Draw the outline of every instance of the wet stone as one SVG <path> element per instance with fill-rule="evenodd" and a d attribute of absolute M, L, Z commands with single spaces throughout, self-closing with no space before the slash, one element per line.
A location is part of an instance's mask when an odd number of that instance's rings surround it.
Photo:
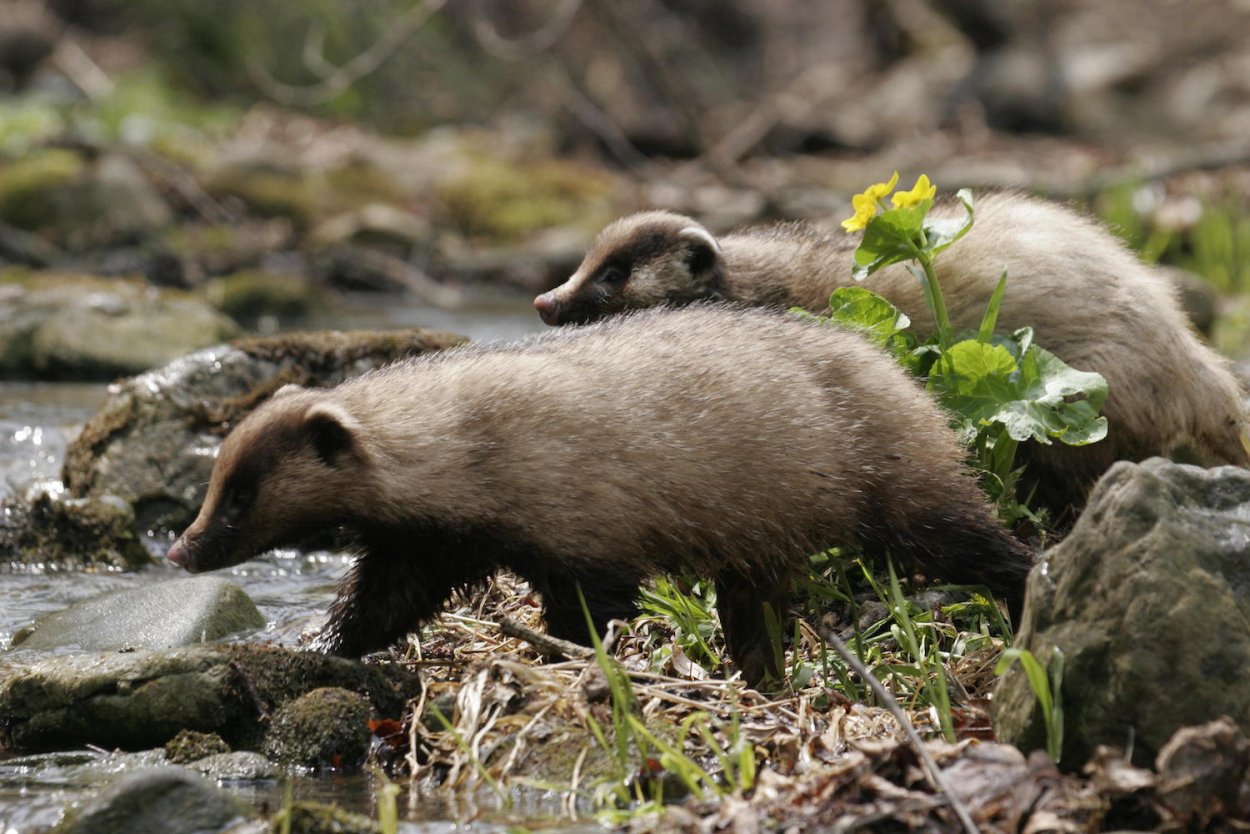
<path fill-rule="evenodd" d="M 91 650 L 134 648 L 154 649 L 196 645 L 263 628 L 267 622 L 241 587 L 225 579 L 209 576 L 176 579 L 135 589 L 111 592 L 79 602 L 64 610 L 44 616 L 28 629 L 14 636 L 14 648 L 45 650 L 69 647 Z"/>

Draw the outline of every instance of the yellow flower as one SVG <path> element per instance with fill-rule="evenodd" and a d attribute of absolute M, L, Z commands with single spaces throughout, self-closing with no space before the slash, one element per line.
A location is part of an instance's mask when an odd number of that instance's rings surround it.
<path fill-rule="evenodd" d="M 877 209 L 877 201 L 864 194 L 857 194 L 852 199 L 852 205 L 856 212 L 854 216 L 841 222 L 846 231 L 851 232 L 863 230 L 869 221 L 875 216 Z"/>
<path fill-rule="evenodd" d="M 928 176 L 922 174 L 918 179 L 915 186 L 909 191 L 895 193 L 891 198 L 893 207 L 898 208 L 905 208 L 913 206 L 919 203 L 933 198 L 936 192 L 936 186 L 931 184 Z"/>
<path fill-rule="evenodd" d="M 855 215 L 847 220 L 842 221 L 842 225 L 848 232 L 859 231 L 865 228 L 867 224 L 876 214 L 878 202 L 891 192 L 898 182 L 899 174 L 896 171 L 888 182 L 872 184 L 862 193 L 852 197 L 852 206 L 855 211 Z"/>

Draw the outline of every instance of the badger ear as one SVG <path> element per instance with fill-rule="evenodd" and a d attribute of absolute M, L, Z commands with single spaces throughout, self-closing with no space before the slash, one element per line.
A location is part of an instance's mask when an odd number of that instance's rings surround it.
<path fill-rule="evenodd" d="M 313 404 L 305 413 L 304 423 L 312 446 L 319 458 L 327 465 L 333 467 L 339 465 L 346 454 L 358 454 L 359 447 L 356 439 L 362 428 L 359 422 L 343 407 L 333 402 L 324 401 Z"/>
<path fill-rule="evenodd" d="M 688 256 L 688 264 L 692 275 L 699 275 L 710 269 L 716 262 L 720 255 L 720 248 L 715 238 L 702 226 L 693 225 L 682 229 L 679 233 L 679 237 L 691 242 L 691 250 Z"/>
<path fill-rule="evenodd" d="M 300 385 L 292 383 L 288 383 L 279 388 L 270 396 L 273 398 L 277 398 L 286 396 L 306 390 Z"/>

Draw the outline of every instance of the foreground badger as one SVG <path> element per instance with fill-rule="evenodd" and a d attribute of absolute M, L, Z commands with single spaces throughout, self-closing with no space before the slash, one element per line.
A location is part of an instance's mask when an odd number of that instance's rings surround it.
<path fill-rule="evenodd" d="M 639 583 L 656 572 L 689 571 L 715 580 L 729 653 L 751 681 L 776 670 L 767 650 L 764 603 L 782 612 L 791 575 L 804 569 L 808 554 L 839 544 L 892 555 L 936 579 L 986 585 L 1018 615 L 1031 552 L 1000 528 L 962 462 L 964 454 L 940 411 L 892 360 L 852 334 L 769 311 L 699 305 L 677 310 L 649 311 L 504 347 L 470 346 L 399 363 L 326 390 L 284 389 L 237 425 L 221 446 L 201 512 L 168 552 L 168 559 L 195 572 L 225 567 L 340 525 L 353 531 L 363 551 L 341 588 L 318 646 L 340 655 L 357 655 L 384 647 L 436 614 L 448 596 L 505 567 L 526 578 L 541 595 L 548 632 L 583 643 L 589 638 L 577 588 L 581 587 L 595 627 L 634 614 Z"/>
<path fill-rule="evenodd" d="M 1048 504 L 1082 504 L 1086 490 L 1116 460 L 1182 453 L 1204 464 L 1250 464 L 1243 438 L 1247 425 L 1239 388 L 1224 361 L 1194 336 L 1165 278 L 1133 256 L 1101 227 L 1055 204 L 1011 194 L 992 194 L 978 201 L 976 227 L 937 259 L 937 270 L 954 328 L 975 331 L 1003 269 L 1009 276 L 997 326 L 1006 332 L 1031 324 L 1038 343 L 1077 369 L 1097 371 L 1107 379 L 1110 393 L 1103 410 L 1110 425 L 1105 441 L 1078 449 L 1058 446 L 1030 450 Z M 710 299 L 725 299 L 755 305 L 826 310 L 832 290 L 858 284 L 851 274 L 858 236 L 829 236 L 801 223 L 752 228 L 716 239 L 693 219 L 665 212 L 646 212 L 622 219 L 604 229 L 571 279 L 534 301 L 547 324 L 582 323 L 625 310 Z M 927 336 L 932 322 L 920 284 L 900 264 L 868 277 L 861 285 L 885 296 L 911 318 L 913 328 Z M 962 204 L 936 206 L 932 216 L 962 217 Z"/>

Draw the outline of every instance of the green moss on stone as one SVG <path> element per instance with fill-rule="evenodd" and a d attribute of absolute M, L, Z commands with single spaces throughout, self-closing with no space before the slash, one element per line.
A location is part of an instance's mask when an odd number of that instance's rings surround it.
<path fill-rule="evenodd" d="M 177 764 L 184 764 L 200 760 L 212 755 L 230 752 L 230 747 L 222 738 L 214 733 L 202 733 L 190 730 L 183 730 L 167 743 L 164 748 L 168 761 Z"/>
<path fill-rule="evenodd" d="M 614 188 L 612 179 L 602 171 L 566 161 L 547 160 L 529 164 L 483 159 L 472 163 L 461 176 L 442 185 L 436 195 L 452 221 L 467 235 L 513 240 L 546 228 L 574 225 L 598 229 L 611 215 L 610 198 Z"/>
<path fill-rule="evenodd" d="M 273 715 L 265 741 L 265 755 L 280 763 L 308 767 L 330 767 L 346 770 L 357 770 L 364 761 L 369 745 L 370 731 L 367 723 L 373 712 L 368 700 L 362 695 L 339 688 L 328 687 L 313 690 L 285 704 Z"/>
<path fill-rule="evenodd" d="M 220 173 L 209 184 L 210 191 L 220 197 L 235 197 L 244 203 L 251 211 L 263 216 L 288 218 L 298 226 L 303 227 L 311 223 L 316 214 L 318 202 L 315 190 L 307 177 L 301 174 L 264 170 L 237 169 Z"/>
<path fill-rule="evenodd" d="M 237 320 L 246 321 L 265 315 L 293 318 L 306 315 L 316 307 L 317 295 L 310 281 L 299 276 L 255 270 L 244 270 L 214 280 L 205 287 L 207 299 L 218 309 Z"/>
<path fill-rule="evenodd" d="M 55 217 L 56 208 L 50 192 L 79 177 L 86 167 L 83 159 L 75 153 L 65 149 L 51 148 L 37 151 L 0 167 L 0 219 L 22 229 L 37 229 Z"/>

